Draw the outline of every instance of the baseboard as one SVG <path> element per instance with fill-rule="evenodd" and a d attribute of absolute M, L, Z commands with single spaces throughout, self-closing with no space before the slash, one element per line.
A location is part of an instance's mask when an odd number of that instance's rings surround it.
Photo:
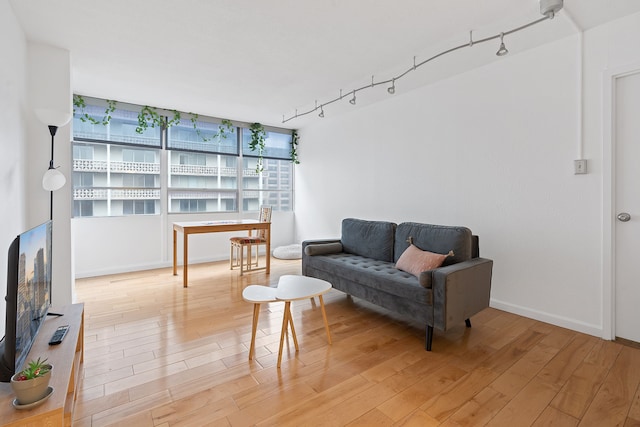
<path fill-rule="evenodd" d="M 536 320 L 572 330 L 594 336 L 599 337 L 605 337 L 602 325 L 595 325 L 556 315 L 513 304 L 491 298 L 490 303 L 490 307 Z"/>
<path fill-rule="evenodd" d="M 173 261 L 163 261 L 163 262 L 144 264 L 129 265 L 125 266 L 120 265 L 103 269 L 99 269 L 86 271 L 75 271 L 75 278 L 79 279 L 93 277 L 116 274 L 164 268 L 169 268 L 173 266 Z M 214 262 L 226 260 L 228 263 L 228 254 L 226 257 L 222 256 L 218 258 L 205 258 L 189 259 L 189 265 L 211 262 Z M 178 275 L 181 271 L 182 263 L 179 261 L 178 266 L 179 270 Z"/>

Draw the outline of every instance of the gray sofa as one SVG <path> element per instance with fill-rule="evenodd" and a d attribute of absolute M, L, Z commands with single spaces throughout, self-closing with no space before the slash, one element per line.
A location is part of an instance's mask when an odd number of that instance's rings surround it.
<path fill-rule="evenodd" d="M 425 224 L 409 222 L 397 224 L 391 222 L 375 221 L 347 218 L 342 221 L 341 239 L 306 240 L 302 244 L 302 275 L 328 280 L 336 289 L 416 320 L 426 325 L 426 350 L 431 351 L 434 328 L 444 331 L 463 322 L 470 328 L 470 317 L 489 306 L 493 260 L 479 258 L 478 239 L 468 228 Z M 453 252 L 440 267 L 414 275 L 395 268 L 395 264 L 405 250 L 409 247 L 410 241 L 421 250 L 442 254 Z"/>

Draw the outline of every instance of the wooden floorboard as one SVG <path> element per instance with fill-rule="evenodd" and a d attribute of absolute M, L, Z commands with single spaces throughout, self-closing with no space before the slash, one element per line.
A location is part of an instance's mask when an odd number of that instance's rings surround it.
<path fill-rule="evenodd" d="M 74 417 L 77 426 L 307 426 L 621 426 L 640 425 L 640 349 L 600 339 L 490 308 L 473 317 L 471 329 L 462 324 L 446 332 L 435 331 L 432 353 L 424 350 L 424 326 L 333 289 L 324 297 L 333 343 L 328 345 L 318 300 L 295 301 L 291 308 L 300 348 L 297 354 L 291 342 L 285 343 L 281 370 L 276 367 L 283 310 L 283 303 L 262 304 L 257 331 L 255 359 L 248 361 L 253 306 L 242 300 L 242 290 L 250 284 L 275 285 L 282 274 L 300 274 L 300 260 L 274 260 L 270 276 L 261 271 L 243 275 L 229 270 L 227 261 L 190 266 L 190 287 L 183 289 L 181 276 L 173 276 L 170 268 L 76 280 L 76 299 L 85 303 L 85 359 Z"/>

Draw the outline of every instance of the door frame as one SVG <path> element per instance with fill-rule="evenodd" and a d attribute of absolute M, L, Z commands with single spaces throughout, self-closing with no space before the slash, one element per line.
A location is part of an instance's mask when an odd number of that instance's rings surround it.
<path fill-rule="evenodd" d="M 640 73 L 640 63 L 635 63 L 603 71 L 603 213 L 602 222 L 603 238 L 602 271 L 603 295 L 602 301 L 603 305 L 602 312 L 603 339 L 615 340 L 615 282 L 615 225 L 614 219 L 616 202 L 615 198 L 616 180 L 615 170 L 616 148 L 617 139 L 614 125 L 616 116 L 616 97 L 617 79 Z"/>

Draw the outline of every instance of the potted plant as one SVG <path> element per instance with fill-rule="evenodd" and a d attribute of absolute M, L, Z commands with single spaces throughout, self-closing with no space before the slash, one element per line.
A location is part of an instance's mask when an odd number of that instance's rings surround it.
<path fill-rule="evenodd" d="M 11 378 L 11 386 L 17 398 L 18 404 L 25 405 L 36 402 L 44 398 L 49 392 L 49 383 L 53 366 L 47 363 L 47 359 L 42 360 L 40 358 L 29 362 L 27 368 L 15 374 Z"/>

